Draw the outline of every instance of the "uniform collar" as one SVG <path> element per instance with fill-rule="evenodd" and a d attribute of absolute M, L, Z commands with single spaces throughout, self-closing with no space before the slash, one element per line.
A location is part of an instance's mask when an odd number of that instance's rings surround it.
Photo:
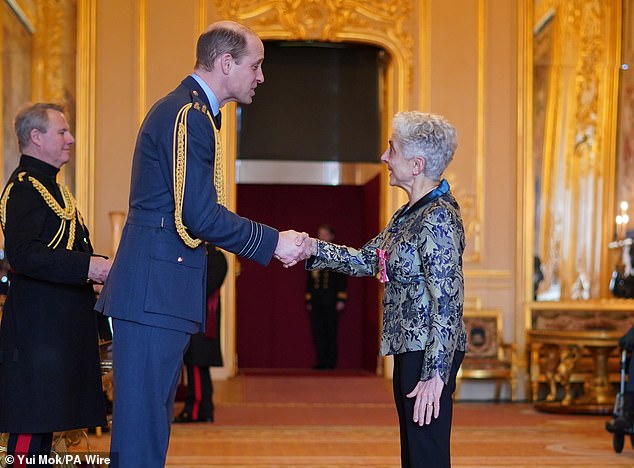
<path fill-rule="evenodd" d="M 45 175 L 50 177 L 55 178 L 59 172 L 59 168 L 57 168 L 35 157 L 24 154 L 22 154 L 20 158 L 19 166 L 26 168 L 33 169 L 44 174 Z"/>
<path fill-rule="evenodd" d="M 193 72 L 190 76 L 198 83 L 203 90 L 206 96 L 211 108 L 213 116 L 216 116 L 220 111 L 218 100 L 213 92 L 206 82 L 202 78 Z"/>

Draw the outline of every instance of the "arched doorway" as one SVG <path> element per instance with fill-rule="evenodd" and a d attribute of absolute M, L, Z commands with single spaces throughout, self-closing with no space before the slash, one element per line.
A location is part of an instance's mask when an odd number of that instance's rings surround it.
<path fill-rule="evenodd" d="M 410 88 L 412 71 L 413 39 L 403 28 L 404 22 L 413 9 L 413 1 L 406 0 L 388 9 L 383 8 L 382 2 L 371 3 L 353 0 L 334 9 L 310 0 L 296 2 L 282 10 L 275 1 L 261 0 L 253 2 L 227 3 L 218 4 L 216 13 L 220 17 L 236 20 L 254 29 L 263 40 L 305 41 L 310 40 L 338 43 L 345 42 L 371 44 L 386 50 L 386 68 L 381 90 L 384 105 L 381 111 L 381 141 L 385 142 L 390 132 L 389 123 L 391 117 L 396 111 L 404 110 Z M 238 368 L 236 349 L 235 285 L 234 279 L 238 265 L 232 261 L 223 296 L 223 303 L 228 312 L 223 330 L 223 350 L 225 357 L 225 369 L 216 373 L 219 377 L 236 374 Z M 224 114 L 222 136 L 225 146 L 226 163 L 225 168 L 227 180 L 236 180 L 235 166 L 237 123 L 234 106 L 226 106 Z M 380 196 L 378 214 L 381 225 L 387 222 L 391 213 L 405 201 L 401 193 L 389 189 L 384 173 L 380 173 L 379 185 Z M 233 209 L 237 208 L 235 187 L 228 187 L 228 204 Z M 383 373 L 380 364 L 378 372 Z"/>

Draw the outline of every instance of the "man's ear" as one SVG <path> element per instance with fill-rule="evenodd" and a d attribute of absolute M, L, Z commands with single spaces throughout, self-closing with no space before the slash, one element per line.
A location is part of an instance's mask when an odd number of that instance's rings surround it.
<path fill-rule="evenodd" d="M 32 128 L 29 135 L 30 137 L 30 143 L 36 145 L 36 146 L 40 146 L 41 139 L 42 133 L 36 128 Z"/>
<path fill-rule="evenodd" d="M 233 58 L 231 54 L 227 53 L 225 53 L 219 58 L 219 62 L 221 69 L 224 74 L 228 74 L 230 71 L 233 64 Z"/>

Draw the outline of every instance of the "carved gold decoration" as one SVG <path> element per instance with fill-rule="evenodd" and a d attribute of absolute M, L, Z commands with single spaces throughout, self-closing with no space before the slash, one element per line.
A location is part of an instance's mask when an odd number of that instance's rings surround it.
<path fill-rule="evenodd" d="M 74 8 L 71 12 L 71 5 L 70 0 L 41 0 L 36 3 L 37 32 L 34 38 L 34 64 L 33 97 L 34 101 L 47 100 L 63 103 L 67 102 L 65 94 L 65 67 L 68 62 L 67 58 L 75 56 L 74 51 L 75 43 L 67 44 L 64 37 L 69 18 L 74 18 Z"/>
<path fill-rule="evenodd" d="M 450 185 L 451 190 L 460 206 L 465 232 L 465 237 L 468 241 L 468 246 L 463 257 L 464 262 L 477 262 L 480 260 L 481 245 L 481 220 L 479 215 L 478 206 L 481 200 L 484 196 L 483 189 L 477 196 L 473 193 L 469 193 L 456 182 L 456 177 L 454 173 L 447 173 L 446 178 Z"/>

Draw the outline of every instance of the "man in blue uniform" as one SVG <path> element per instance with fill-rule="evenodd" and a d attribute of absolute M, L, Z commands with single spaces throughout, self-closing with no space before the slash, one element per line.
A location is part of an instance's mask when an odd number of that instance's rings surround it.
<path fill-rule="evenodd" d="M 223 21 L 214 24 L 198 38 L 194 73 L 184 79 L 176 89 L 157 102 L 148 113 L 139 132 L 134 154 L 128 215 L 112 270 L 98 301 L 96 309 L 113 318 L 114 407 L 111 446 L 112 466 L 133 467 L 158 467 L 164 465 L 169 439 L 174 397 L 181 369 L 183 355 L 191 334 L 204 330 L 206 257 L 203 240 L 266 266 L 274 255 L 288 267 L 307 257 L 301 244 L 308 235 L 290 231 L 280 232 L 268 226 L 240 217 L 223 206 L 222 156 L 219 142 L 220 108 L 227 102 L 251 103 L 257 85 L 265 81 L 261 67 L 264 57 L 263 43 L 253 31 L 234 22 Z"/>

